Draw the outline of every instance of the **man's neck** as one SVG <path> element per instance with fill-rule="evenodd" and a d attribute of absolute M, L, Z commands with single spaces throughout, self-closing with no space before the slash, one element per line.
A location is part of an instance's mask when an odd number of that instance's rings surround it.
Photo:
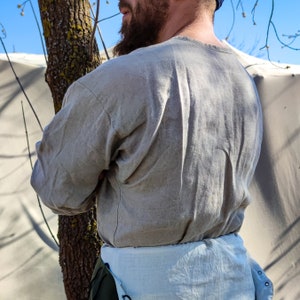
<path fill-rule="evenodd" d="M 205 11 L 201 11 L 198 6 L 195 5 L 193 6 L 190 1 L 171 1 L 169 16 L 167 20 L 165 25 L 159 34 L 158 43 L 163 42 L 175 36 L 183 36 L 188 37 L 192 39 L 197 40 L 203 43 L 210 44 L 222 47 L 222 44 L 215 35 L 214 31 L 213 18 L 209 13 Z"/>

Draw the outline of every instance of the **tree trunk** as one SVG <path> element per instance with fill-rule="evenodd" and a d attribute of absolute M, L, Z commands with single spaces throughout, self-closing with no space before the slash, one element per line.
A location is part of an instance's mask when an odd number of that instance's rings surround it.
<path fill-rule="evenodd" d="M 96 67 L 100 64 L 100 58 L 97 46 L 92 35 L 92 24 L 90 16 L 89 0 L 38 0 L 48 55 L 48 64 L 46 72 L 46 79 L 51 91 L 54 103 L 55 112 L 58 112 L 61 107 L 64 94 L 71 83 Z M 67 299 L 73 300 L 88 299 L 89 284 L 95 261 L 99 254 L 100 242 L 97 232 L 97 226 L 95 218 L 95 208 L 88 213 L 72 217 L 59 216 L 59 223 L 58 236 L 60 244 L 60 248 L 59 259 L 62 270 L 65 289 Z"/>

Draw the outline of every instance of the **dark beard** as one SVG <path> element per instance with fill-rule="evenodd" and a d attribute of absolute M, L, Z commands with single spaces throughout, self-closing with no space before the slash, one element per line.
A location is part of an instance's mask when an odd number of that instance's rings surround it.
<path fill-rule="evenodd" d="M 118 56 L 130 53 L 134 50 L 139 48 L 149 46 L 157 43 L 158 38 L 159 34 L 165 23 L 167 19 L 168 13 L 169 4 L 169 0 L 153 0 L 151 1 L 147 0 L 144 2 L 148 4 L 137 3 L 135 10 L 132 13 L 131 19 L 129 23 L 123 23 L 120 32 L 122 40 L 115 46 L 114 51 L 114 55 Z"/>

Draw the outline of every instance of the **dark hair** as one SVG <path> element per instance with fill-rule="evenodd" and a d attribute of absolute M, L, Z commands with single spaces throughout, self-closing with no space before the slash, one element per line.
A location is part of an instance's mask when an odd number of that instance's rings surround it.
<path fill-rule="evenodd" d="M 225 0 L 216 0 L 217 4 L 216 9 L 217 10 L 221 7 L 224 1 Z"/>

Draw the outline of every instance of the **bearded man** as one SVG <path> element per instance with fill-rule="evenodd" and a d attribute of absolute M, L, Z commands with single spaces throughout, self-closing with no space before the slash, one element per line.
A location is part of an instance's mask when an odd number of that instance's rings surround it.
<path fill-rule="evenodd" d="M 250 201 L 249 186 L 259 157 L 262 135 L 262 117 L 259 99 L 253 82 L 231 51 L 218 40 L 214 33 L 214 13 L 223 4 L 221 0 L 120 0 L 119 5 L 123 18 L 121 31 L 122 41 L 114 48 L 118 57 L 106 63 L 73 84 L 66 93 L 62 109 L 44 131 L 43 140 L 37 144 L 38 159 L 33 172 L 31 183 L 45 204 L 58 214 L 72 215 L 88 211 L 96 201 L 99 234 L 105 243 L 101 250 L 101 256 L 94 273 L 91 299 L 131 299 L 136 300 L 159 299 L 225 299 L 269 299 L 271 285 L 260 268 L 250 260 L 238 232 L 243 222 L 244 212 Z M 262 282 L 263 288 L 257 289 L 257 283 Z M 266 296 L 259 298 L 263 291 Z"/>

